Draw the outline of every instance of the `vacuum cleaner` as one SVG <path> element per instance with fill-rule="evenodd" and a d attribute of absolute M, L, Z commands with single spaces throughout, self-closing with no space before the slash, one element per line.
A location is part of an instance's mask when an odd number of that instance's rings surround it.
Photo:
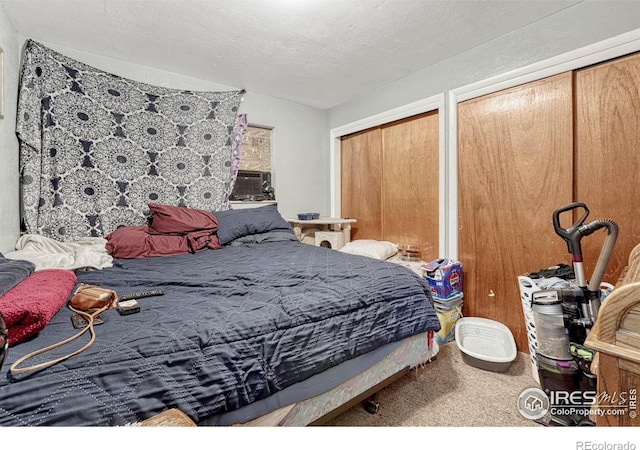
<path fill-rule="evenodd" d="M 589 419 L 588 409 L 595 396 L 596 378 L 589 370 L 594 353 L 582 345 L 597 318 L 601 302 L 601 282 L 617 239 L 618 225 L 610 219 L 598 219 L 585 224 L 589 211 L 585 204 L 576 202 L 560 208 L 553 213 L 553 225 L 556 233 L 566 241 L 568 250 L 571 255 L 575 279 L 565 287 L 543 290 L 532 293 L 531 304 L 533 313 L 538 344 L 536 351 L 539 377 L 542 389 L 550 396 L 551 404 L 550 424 L 565 426 L 593 426 L 594 422 Z M 587 282 L 584 274 L 581 241 L 583 237 L 588 236 L 601 229 L 605 229 L 607 234 L 591 279 Z M 566 213 L 573 214 L 582 210 L 582 216 L 568 228 L 561 227 L 561 216 Z"/>

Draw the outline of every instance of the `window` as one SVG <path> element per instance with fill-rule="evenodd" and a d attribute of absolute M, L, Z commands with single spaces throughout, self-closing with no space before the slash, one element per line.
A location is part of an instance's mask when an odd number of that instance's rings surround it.
<path fill-rule="evenodd" d="M 271 147 L 272 129 L 253 125 L 247 125 L 241 144 L 240 153 L 240 159 L 238 163 L 238 172 L 230 198 L 231 201 L 254 201 L 275 200 L 275 193 L 272 186 L 271 169 Z"/>
<path fill-rule="evenodd" d="M 272 129 L 253 125 L 248 125 L 243 138 L 242 142 L 239 166 L 239 170 L 245 170 L 265 172 L 271 172 L 271 145 Z"/>

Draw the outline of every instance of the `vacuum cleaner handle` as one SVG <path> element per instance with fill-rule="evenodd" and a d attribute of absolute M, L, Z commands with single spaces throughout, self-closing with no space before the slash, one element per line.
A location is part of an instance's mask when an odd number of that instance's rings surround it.
<path fill-rule="evenodd" d="M 576 202 L 557 209 L 553 214 L 553 223 L 556 233 L 566 241 L 569 253 L 571 254 L 574 262 L 582 262 L 582 254 L 580 241 L 584 233 L 582 227 L 589 213 L 587 206 L 584 203 Z M 581 218 L 577 220 L 574 224 L 567 228 L 562 228 L 560 224 L 560 214 L 580 208 L 581 208 L 585 211 Z"/>

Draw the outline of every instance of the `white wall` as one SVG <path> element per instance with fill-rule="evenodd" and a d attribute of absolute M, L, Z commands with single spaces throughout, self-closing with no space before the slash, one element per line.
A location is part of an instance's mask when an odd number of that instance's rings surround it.
<path fill-rule="evenodd" d="M 329 189 L 329 156 L 326 151 L 328 140 L 325 111 L 265 96 L 247 92 L 239 111 L 247 114 L 249 122 L 253 124 L 273 127 L 273 183 L 280 212 L 286 217 L 305 211 L 316 211 L 327 216 L 330 210 Z M 8 120 L 0 122 L 0 136 L 2 161 L 0 183 L 0 200 L 2 207 L 2 215 L 0 225 L 0 252 L 12 250 L 18 236 L 18 145 L 15 136 L 15 105 L 12 109 L 6 110 Z M 196 90 L 229 90 L 242 89 L 242 86 L 226 86 L 121 61 L 46 42 L 41 43 L 65 55 L 95 67 L 123 77 L 163 87 Z M 5 27 L 6 18 L 0 10 L 0 22 L 3 32 L 0 43 L 11 56 L 11 64 L 7 64 L 6 72 L 12 79 L 7 88 L 10 95 L 7 102 L 15 104 L 17 96 L 18 77 L 22 49 L 28 36 L 18 36 L 15 32 L 7 31 L 8 37 L 4 39 L 4 30 L 13 30 L 10 26 Z"/>
<path fill-rule="evenodd" d="M 439 63 L 417 73 L 382 87 L 367 95 L 328 110 L 328 122 L 331 129 L 380 113 L 460 87 L 523 67 L 606 39 L 640 27 L 640 1 L 584 1 L 538 22 Z"/>
<path fill-rule="evenodd" d="M 317 212 L 324 216 L 328 216 L 330 212 L 330 185 L 329 154 L 326 150 L 329 145 L 329 136 L 327 132 L 326 112 L 316 109 L 262 95 L 247 93 L 241 108 L 241 112 L 246 112 L 250 123 L 273 126 L 272 159 L 272 171 L 279 211 L 286 217 L 294 217 L 301 212 Z"/>
<path fill-rule="evenodd" d="M 18 165 L 18 144 L 15 132 L 17 93 L 19 74 L 19 49 L 18 36 L 12 24 L 4 13 L 0 4 L 0 45 L 4 52 L 4 119 L 0 120 L 0 252 L 11 251 L 19 235 L 19 188 Z"/>

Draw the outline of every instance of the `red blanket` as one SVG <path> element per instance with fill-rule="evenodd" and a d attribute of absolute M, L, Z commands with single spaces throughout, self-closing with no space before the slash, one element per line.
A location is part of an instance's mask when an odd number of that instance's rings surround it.
<path fill-rule="evenodd" d="M 221 248 L 216 232 L 218 225 L 216 217 L 210 212 L 192 208 L 155 204 L 148 204 L 153 214 L 153 220 L 151 226 L 122 226 L 106 236 L 107 241 L 106 248 L 107 252 L 116 258 L 142 258 L 156 256 L 163 256 L 187 253 L 193 253 L 206 249 L 217 249 Z"/>
<path fill-rule="evenodd" d="M 183 235 L 153 234 L 152 229 L 146 226 L 123 226 L 106 236 L 107 241 L 106 246 L 107 252 L 115 258 L 129 259 L 173 255 L 185 253 L 194 253 L 206 249 L 217 249 L 221 248 L 215 231 L 207 230 L 190 232 Z"/>
<path fill-rule="evenodd" d="M 0 311 L 4 317 L 8 329 L 9 345 L 13 346 L 33 336 L 41 331 L 66 302 L 76 283 L 76 275 L 72 270 L 48 269 L 35 272 L 0 297 Z"/>

